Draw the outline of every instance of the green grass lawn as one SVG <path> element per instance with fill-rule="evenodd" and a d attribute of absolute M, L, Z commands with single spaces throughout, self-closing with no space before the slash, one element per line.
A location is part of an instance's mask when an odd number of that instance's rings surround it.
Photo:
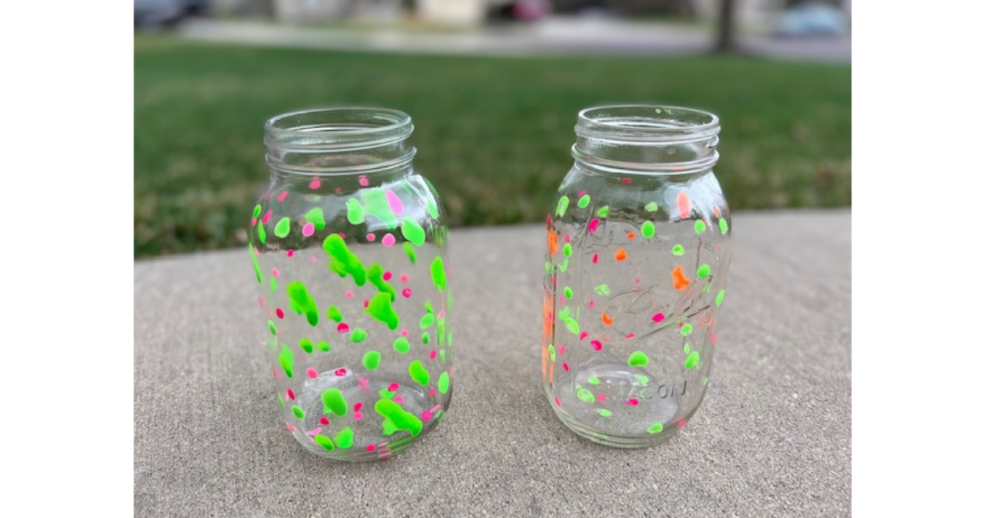
<path fill-rule="evenodd" d="M 404 110 L 415 119 L 416 168 L 434 183 L 448 211 L 452 226 L 542 222 L 554 191 L 572 163 L 569 153 L 577 111 L 590 105 L 623 102 L 648 102 L 696 107 L 716 112 L 722 120 L 721 161 L 715 170 L 733 209 L 849 206 L 851 202 L 851 86 L 849 66 L 782 62 L 741 57 L 635 58 L 502 58 L 393 55 L 204 45 L 163 38 L 135 38 L 135 256 L 145 256 L 244 245 L 244 228 L 257 194 L 268 174 L 263 162 L 262 125 L 266 118 L 283 112 L 323 105 L 379 105 Z"/>

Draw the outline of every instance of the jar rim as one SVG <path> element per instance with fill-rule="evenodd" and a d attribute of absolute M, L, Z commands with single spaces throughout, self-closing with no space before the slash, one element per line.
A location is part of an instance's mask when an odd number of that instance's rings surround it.
<path fill-rule="evenodd" d="M 720 130 L 719 119 L 714 113 L 703 110 L 678 106 L 645 104 L 623 104 L 619 105 L 606 105 L 585 108 L 578 113 L 578 122 L 575 129 L 578 136 L 625 143 L 650 142 L 678 143 L 704 139 L 718 134 Z"/>
<path fill-rule="evenodd" d="M 411 117 L 404 112 L 388 108 L 356 106 L 334 106 L 307 109 L 280 114 L 267 119 L 264 124 L 266 145 L 287 149 L 341 148 L 349 147 L 357 149 L 405 140 L 414 130 Z"/>

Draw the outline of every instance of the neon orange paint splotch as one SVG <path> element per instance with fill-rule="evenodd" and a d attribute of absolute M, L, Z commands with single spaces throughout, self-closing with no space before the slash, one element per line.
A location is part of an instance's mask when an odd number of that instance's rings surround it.
<path fill-rule="evenodd" d="M 672 272 L 672 277 L 674 289 L 679 291 L 684 289 L 692 282 L 685 275 L 681 266 L 677 265 Z"/>
<path fill-rule="evenodd" d="M 550 255 L 555 255 L 558 251 L 558 237 L 554 230 L 549 229 L 548 236 L 548 242 Z"/>
<path fill-rule="evenodd" d="M 602 319 L 602 323 L 606 326 L 611 326 L 613 323 L 615 319 L 609 315 L 605 312 L 602 312 L 601 319 Z"/>
<path fill-rule="evenodd" d="M 616 261 L 623 261 L 627 259 L 627 253 L 625 249 L 624 248 L 620 248 L 615 252 L 615 256 L 614 256 Z"/>
<path fill-rule="evenodd" d="M 681 190 L 678 194 L 676 199 L 680 216 L 683 218 L 688 218 L 690 214 L 691 210 L 691 203 L 686 191 Z"/>

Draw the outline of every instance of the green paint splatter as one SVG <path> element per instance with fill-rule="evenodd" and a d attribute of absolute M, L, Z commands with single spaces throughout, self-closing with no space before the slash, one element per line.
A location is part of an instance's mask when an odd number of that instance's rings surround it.
<path fill-rule="evenodd" d="M 429 374 L 422 364 L 419 360 L 414 360 L 409 366 L 408 370 L 411 378 L 422 386 L 427 386 L 429 382 Z"/>
<path fill-rule="evenodd" d="M 639 381 L 642 386 L 647 386 L 649 382 L 649 378 L 647 376 L 640 374 L 635 374 L 635 376 L 634 376 L 638 382 Z"/>
<path fill-rule="evenodd" d="M 434 312 L 432 302 L 429 298 L 425 302 L 425 309 L 426 313 L 431 314 Z"/>
<path fill-rule="evenodd" d="M 610 294 L 610 290 L 607 284 L 601 284 L 595 287 L 595 292 L 600 295 L 605 296 L 609 295 Z"/>
<path fill-rule="evenodd" d="M 633 367 L 641 367 L 647 365 L 649 361 L 648 356 L 644 352 L 640 351 L 635 351 L 629 356 L 628 360 L 628 364 Z"/>
<path fill-rule="evenodd" d="M 436 325 L 437 337 L 444 337 L 446 332 L 446 322 L 444 318 L 439 318 L 441 319 L 437 319 Z"/>
<path fill-rule="evenodd" d="M 262 222 L 258 222 L 257 228 L 258 232 L 258 236 L 260 241 L 262 244 L 266 243 L 266 231 Z"/>
<path fill-rule="evenodd" d="M 609 211 L 609 206 L 603 206 L 596 211 L 596 215 L 599 217 L 604 217 L 605 219 L 608 215 Z"/>
<path fill-rule="evenodd" d="M 354 198 L 349 198 L 346 204 L 348 212 L 347 216 L 350 223 L 355 225 L 363 223 L 365 219 L 363 207 L 358 200 Z"/>
<path fill-rule="evenodd" d="M 725 218 L 720 218 L 718 224 L 720 231 L 722 235 L 726 235 L 729 231 L 729 227 L 727 222 Z"/>
<path fill-rule="evenodd" d="M 354 438 L 354 432 L 350 427 L 346 427 L 334 436 L 334 440 L 337 446 L 338 447 L 344 449 L 350 448 L 353 444 Z"/>
<path fill-rule="evenodd" d="M 575 334 L 579 334 L 579 326 L 576 320 L 572 318 L 565 318 L 565 325 L 569 331 Z"/>
<path fill-rule="evenodd" d="M 355 343 L 359 343 L 363 341 L 368 337 L 367 333 L 364 329 L 360 328 L 355 328 L 352 332 L 349 338 L 351 342 Z"/>
<path fill-rule="evenodd" d="M 438 208 L 436 202 L 432 200 L 428 200 L 427 207 L 428 212 L 430 216 L 434 219 L 439 219 L 439 213 Z"/>
<path fill-rule="evenodd" d="M 317 326 L 319 319 L 319 314 L 317 306 L 314 299 L 310 295 L 305 285 L 300 281 L 293 281 L 286 286 L 286 291 L 289 298 L 290 306 L 297 314 L 305 314 L 307 320 L 311 326 Z"/>
<path fill-rule="evenodd" d="M 390 423 L 393 433 L 397 430 L 405 430 L 410 432 L 411 436 L 417 436 L 421 433 L 423 426 L 419 418 L 405 410 L 392 400 L 385 399 L 381 399 L 375 403 L 374 408 L 376 412 L 386 418 L 386 421 Z M 384 423 L 383 433 L 385 434 L 386 428 Z"/>
<path fill-rule="evenodd" d="M 334 321 L 339 323 L 344 319 L 340 311 L 335 305 L 328 306 L 327 318 Z"/>
<path fill-rule="evenodd" d="M 335 388 L 327 388 L 321 393 L 321 398 L 328 411 L 333 413 L 338 416 L 343 416 L 347 414 L 348 408 L 346 401 L 341 391 Z"/>
<path fill-rule="evenodd" d="M 258 204 L 254 207 L 252 216 L 255 218 L 259 217 L 262 210 L 262 205 Z"/>
<path fill-rule="evenodd" d="M 363 355 L 362 362 L 365 367 L 370 370 L 377 370 L 380 364 L 381 358 L 381 354 L 377 351 L 368 351 Z"/>
<path fill-rule="evenodd" d="M 389 294 L 391 301 L 395 301 L 396 295 L 395 289 L 383 278 L 384 271 L 380 264 L 376 263 L 372 263 L 367 270 L 367 279 L 381 292 Z"/>
<path fill-rule="evenodd" d="M 317 341 L 317 346 L 320 351 L 327 352 L 330 350 L 330 346 L 327 342 L 323 341 Z"/>
<path fill-rule="evenodd" d="M 645 210 L 648 212 L 654 212 L 658 210 L 658 204 L 654 202 L 649 203 L 645 205 Z"/>
<path fill-rule="evenodd" d="M 307 338 L 302 338 L 299 342 L 300 347 L 308 354 L 311 354 L 313 351 L 313 343 Z"/>
<path fill-rule="evenodd" d="M 547 259 L 545 262 L 545 272 L 547 275 L 552 273 L 552 271 L 553 265 Z"/>
<path fill-rule="evenodd" d="M 297 405 L 293 405 L 292 408 L 293 413 L 297 419 L 304 419 L 305 414 L 303 409 Z"/>
<path fill-rule="evenodd" d="M 565 272 L 568 265 L 568 258 L 566 258 L 560 263 L 559 268 L 561 272 Z"/>
<path fill-rule="evenodd" d="M 334 444 L 329 437 L 322 434 L 317 434 L 314 438 L 315 442 L 326 450 L 331 451 L 334 449 Z"/>
<path fill-rule="evenodd" d="M 549 357 L 550 361 L 554 362 L 556 357 L 556 350 L 554 345 L 550 344 L 549 343 L 548 349 Z"/>
<path fill-rule="evenodd" d="M 379 395 L 383 398 L 390 399 L 395 395 L 395 392 L 391 392 L 386 389 L 383 389 L 379 391 Z"/>
<path fill-rule="evenodd" d="M 673 255 L 678 256 L 682 256 L 685 254 L 685 250 L 683 246 L 679 244 L 678 244 L 673 247 L 672 251 Z"/>
<path fill-rule="evenodd" d="M 439 377 L 438 384 L 438 389 L 440 393 L 445 394 L 447 393 L 450 387 L 450 376 L 447 371 L 443 371 Z"/>
<path fill-rule="evenodd" d="M 283 396 L 281 393 L 278 393 L 277 396 L 281 405 L 282 409 L 285 409 L 285 404 Z"/>
<path fill-rule="evenodd" d="M 720 307 L 723 303 L 725 296 L 725 289 L 721 289 L 718 294 L 715 300 L 716 307 Z"/>
<path fill-rule="evenodd" d="M 694 227 L 696 234 L 700 234 L 706 231 L 707 227 L 703 220 L 699 220 L 695 222 Z"/>
<path fill-rule="evenodd" d="M 410 349 L 410 345 L 406 337 L 399 337 L 393 342 L 393 347 L 398 353 L 402 354 L 406 354 Z"/>
<path fill-rule="evenodd" d="M 399 324 L 399 316 L 392 306 L 390 294 L 384 293 L 378 293 L 369 301 L 369 305 L 366 311 L 369 314 L 376 320 L 385 323 L 390 330 L 395 330 Z"/>
<path fill-rule="evenodd" d="M 288 217 L 284 217 L 279 220 L 274 229 L 274 233 L 276 237 L 283 238 L 289 234 L 290 230 L 290 220 Z"/>
<path fill-rule="evenodd" d="M 606 409 L 597 409 L 596 412 L 602 417 L 610 417 L 613 415 L 612 412 Z"/>
<path fill-rule="evenodd" d="M 293 378 L 294 355 L 286 344 L 282 344 L 282 350 L 279 356 L 279 362 L 288 378 Z"/>
<path fill-rule="evenodd" d="M 431 340 L 428 332 L 423 332 L 421 336 L 421 340 L 423 344 L 429 344 Z"/>
<path fill-rule="evenodd" d="M 435 318 L 433 314 L 428 313 L 423 316 L 420 320 L 419 325 L 421 329 L 425 329 L 430 327 L 434 324 Z"/>
<path fill-rule="evenodd" d="M 255 250 L 252 244 L 248 243 L 248 248 L 249 252 L 253 265 L 255 273 L 256 278 L 258 283 L 263 283 L 263 278 L 259 264 L 256 255 Z"/>
<path fill-rule="evenodd" d="M 403 242 L 403 249 L 412 265 L 417 263 L 417 255 L 414 246 L 409 242 Z"/>
<path fill-rule="evenodd" d="M 572 299 L 573 297 L 573 290 L 569 287 L 565 287 L 564 290 L 564 294 L 567 299 Z"/>
<path fill-rule="evenodd" d="M 447 284 L 447 277 L 441 256 L 436 256 L 431 265 L 430 270 L 433 280 L 439 291 L 445 291 Z"/>
<path fill-rule="evenodd" d="M 380 188 L 374 188 L 363 191 L 361 195 L 365 211 L 369 215 L 373 216 L 386 223 L 388 229 L 391 231 L 395 230 L 398 224 L 396 216 L 389 205 L 384 189 Z"/>
<path fill-rule="evenodd" d="M 600 379 L 595 376 L 593 376 L 587 379 L 590 384 L 596 385 L 600 383 Z"/>
<path fill-rule="evenodd" d="M 573 252 L 572 247 L 570 243 L 566 243 L 563 248 L 563 252 L 566 257 L 571 257 Z"/>
<path fill-rule="evenodd" d="M 276 278 L 272 277 L 270 279 L 270 291 L 272 292 L 276 292 L 277 290 L 277 285 Z"/>
<path fill-rule="evenodd" d="M 277 328 L 275 324 L 272 320 L 268 320 L 268 327 L 271 334 L 276 336 L 277 332 Z"/>
<path fill-rule="evenodd" d="M 685 367 L 689 370 L 698 366 L 700 360 L 700 356 L 698 351 L 691 351 L 688 356 L 685 363 Z"/>
<path fill-rule="evenodd" d="M 663 427 L 662 423 L 655 423 L 646 429 L 649 434 L 654 434 L 659 433 L 663 431 Z"/>
<path fill-rule="evenodd" d="M 591 391 L 581 387 L 578 391 L 577 395 L 580 400 L 589 403 L 595 403 L 595 398 Z"/>
<path fill-rule="evenodd" d="M 586 208 L 590 203 L 591 199 L 590 195 L 585 195 L 579 199 L 578 202 L 578 207 L 581 208 Z"/>
<path fill-rule="evenodd" d="M 693 332 L 693 328 L 692 324 L 688 323 L 685 323 L 681 328 L 680 332 L 682 336 L 688 336 Z"/>
<path fill-rule="evenodd" d="M 418 247 L 422 246 L 425 242 L 426 238 L 426 233 L 419 223 L 418 223 L 412 218 L 408 217 L 403 219 L 402 228 L 402 233 L 404 238 Z"/>
<path fill-rule="evenodd" d="M 652 222 L 647 220 L 642 224 L 641 229 L 641 234 L 646 238 L 652 238 L 655 234 L 655 226 Z"/>
<path fill-rule="evenodd" d="M 366 280 L 366 270 L 364 266 L 355 254 L 351 252 L 342 238 L 336 234 L 331 234 L 323 241 L 323 249 L 327 252 L 330 257 L 328 264 L 329 268 L 343 278 L 350 274 L 358 287 L 363 286 Z"/>
<path fill-rule="evenodd" d="M 565 214 L 567 207 L 568 209 L 569 200 L 567 196 L 562 196 L 557 203 L 557 207 L 555 213 L 556 217 L 561 217 Z"/>
<path fill-rule="evenodd" d="M 321 207 L 316 207 L 305 213 L 304 217 L 307 221 L 312 223 L 317 231 L 321 230 L 325 227 L 326 219 L 323 211 Z"/>
<path fill-rule="evenodd" d="M 689 343 L 685 343 L 683 347 L 684 354 L 685 353 L 690 353 L 690 345 Z"/>
<path fill-rule="evenodd" d="M 698 268 L 696 273 L 699 278 L 704 278 L 708 277 L 711 273 L 711 269 L 709 265 L 703 264 Z"/>

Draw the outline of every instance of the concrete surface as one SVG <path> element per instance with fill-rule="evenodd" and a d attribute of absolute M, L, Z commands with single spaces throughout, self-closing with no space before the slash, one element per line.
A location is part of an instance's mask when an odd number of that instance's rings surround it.
<path fill-rule="evenodd" d="M 134 491 L 136 516 L 513 516 L 534 518 L 545 516 L 847 516 L 851 510 L 851 216 L 849 211 L 738 213 L 733 217 L 734 257 L 712 378 L 704 404 L 680 435 L 664 445 L 644 450 L 614 450 L 577 437 L 559 422 L 545 400 L 538 375 L 537 346 L 541 330 L 541 278 L 544 232 L 541 225 L 453 230 L 450 284 L 454 287 L 455 393 L 448 419 L 413 448 L 387 461 L 357 465 L 324 460 L 302 451 L 280 420 L 262 352 L 255 347 L 260 323 L 251 267 L 244 250 L 140 261 L 135 264 L 135 442 Z M 477 275 L 475 267 L 487 266 L 490 275 Z"/>

